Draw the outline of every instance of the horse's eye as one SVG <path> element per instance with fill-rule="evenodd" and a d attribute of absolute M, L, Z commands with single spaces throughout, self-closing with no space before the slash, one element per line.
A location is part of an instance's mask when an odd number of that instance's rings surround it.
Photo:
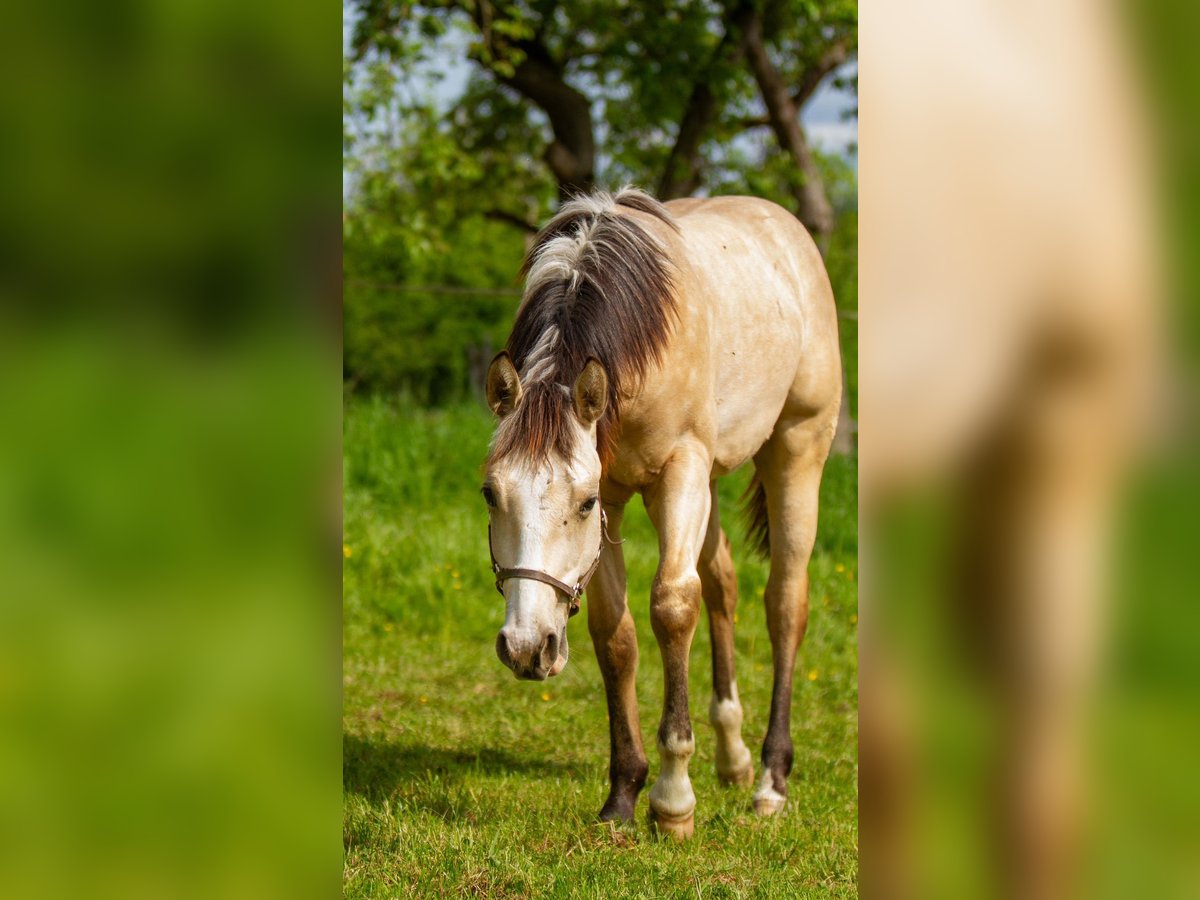
<path fill-rule="evenodd" d="M 484 485 L 481 490 L 481 493 L 487 505 L 492 508 L 496 508 L 496 499 L 493 491 L 490 486 Z"/>
<path fill-rule="evenodd" d="M 594 507 L 597 501 L 597 497 L 592 497 L 585 501 L 580 507 L 580 511 L 581 515 L 587 515 Z"/>

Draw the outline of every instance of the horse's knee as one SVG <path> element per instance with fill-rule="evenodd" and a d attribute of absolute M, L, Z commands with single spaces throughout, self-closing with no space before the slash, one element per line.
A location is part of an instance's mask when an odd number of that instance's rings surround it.
<path fill-rule="evenodd" d="M 651 624 L 656 636 L 661 641 L 680 635 L 691 635 L 698 619 L 701 592 L 700 577 L 695 571 L 676 578 L 657 578 L 651 592 Z"/>
<path fill-rule="evenodd" d="M 604 610 L 589 606 L 587 620 L 589 633 L 594 641 L 606 643 L 615 639 L 623 638 L 626 633 L 634 630 L 632 619 L 623 603 L 619 609 Z M 589 604 L 594 602 L 589 598 Z"/>
<path fill-rule="evenodd" d="M 632 621 L 628 617 L 615 627 L 599 633 L 593 630 L 591 634 L 598 664 L 607 678 L 619 678 L 628 677 L 637 669 L 639 654 L 636 631 Z"/>

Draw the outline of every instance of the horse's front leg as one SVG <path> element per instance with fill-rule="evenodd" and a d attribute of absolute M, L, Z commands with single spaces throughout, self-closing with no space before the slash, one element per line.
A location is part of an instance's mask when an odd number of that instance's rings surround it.
<path fill-rule="evenodd" d="M 701 603 L 701 585 L 696 566 L 708 522 L 710 462 L 702 450 L 689 448 L 674 455 L 656 483 L 645 492 L 647 510 L 659 536 L 660 562 L 651 593 L 651 623 L 659 645 L 664 667 L 664 709 L 658 733 L 661 771 L 649 794 L 651 822 L 663 833 L 679 839 L 690 837 L 694 829 L 695 796 L 688 775 L 688 762 L 694 751 L 694 739 L 690 721 L 688 694 L 688 657 Z"/>
<path fill-rule="evenodd" d="M 626 574 L 620 541 L 624 504 L 605 501 L 604 507 L 608 520 L 609 541 L 604 544 L 600 565 L 587 590 L 588 625 L 605 685 L 610 731 L 610 793 L 600 813 L 600 820 L 632 820 L 638 794 L 645 783 L 648 767 L 640 731 L 635 686 L 638 655 L 636 628 L 627 607 Z"/>

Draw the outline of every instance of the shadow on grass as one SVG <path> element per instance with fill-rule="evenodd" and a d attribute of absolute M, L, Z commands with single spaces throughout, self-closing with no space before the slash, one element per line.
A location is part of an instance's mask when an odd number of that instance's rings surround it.
<path fill-rule="evenodd" d="M 381 738 L 365 738 L 354 735 L 343 735 L 343 789 L 370 799 L 392 796 L 397 791 L 434 778 L 448 787 L 467 779 L 481 775 L 508 775 L 561 778 L 576 780 L 586 779 L 587 774 L 582 766 L 539 755 L 533 752 L 516 756 L 505 750 L 485 747 L 450 749 L 414 744 L 393 743 Z"/>

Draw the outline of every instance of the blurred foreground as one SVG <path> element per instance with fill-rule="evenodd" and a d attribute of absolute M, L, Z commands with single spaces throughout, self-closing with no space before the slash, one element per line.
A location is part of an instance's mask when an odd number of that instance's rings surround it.
<path fill-rule="evenodd" d="M 336 894 L 340 874 L 337 563 L 338 269 L 338 28 L 335 8 L 216 2 L 8 5 L 0 33 L 4 61 L 0 273 L 0 889 L 2 897 L 259 898 Z"/>
<path fill-rule="evenodd" d="M 1142 6 L 1130 21 L 1100 3 L 865 3 L 861 16 L 860 449 L 862 584 L 860 792 L 862 885 L 867 897 L 1196 896 L 1200 781 L 1191 765 L 1197 733 L 1196 611 L 1186 568 L 1192 557 L 1178 529 L 1194 516 L 1197 481 L 1185 445 L 1192 437 L 1181 329 L 1195 313 L 1170 300 L 1195 290 L 1194 272 L 1167 268 L 1173 251 L 1195 249 L 1196 209 L 1179 203 L 1196 148 L 1191 120 L 1178 127 L 1162 84 L 1196 99 L 1196 72 L 1174 68 L 1166 51 L 1193 15 L 1178 5 Z"/>

